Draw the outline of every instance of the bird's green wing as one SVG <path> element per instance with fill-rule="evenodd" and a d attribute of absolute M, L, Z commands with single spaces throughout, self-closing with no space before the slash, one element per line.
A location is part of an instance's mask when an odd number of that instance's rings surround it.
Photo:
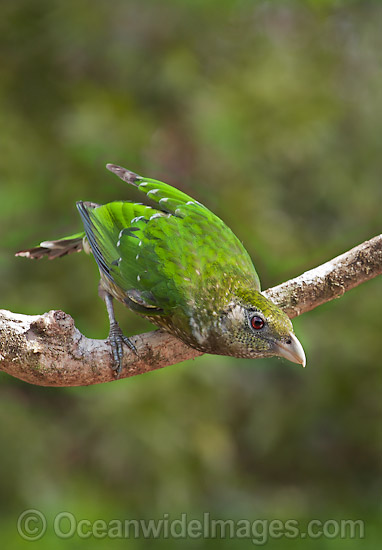
<path fill-rule="evenodd" d="M 167 212 L 177 216 L 184 217 L 184 213 L 189 213 L 193 210 L 197 210 L 200 215 L 208 213 L 213 215 L 216 218 L 207 208 L 184 193 L 168 184 L 152 179 L 140 176 L 122 167 L 116 165 L 108 164 L 107 168 L 114 173 L 124 181 L 136 187 L 150 199 L 156 203 L 159 210 Z"/>
<path fill-rule="evenodd" d="M 96 208 L 81 202 L 78 206 L 83 219 L 88 240 L 100 269 L 111 285 L 116 285 L 126 297 L 125 302 L 131 307 L 130 299 L 141 309 L 147 309 L 146 313 L 168 314 L 175 308 L 188 308 L 203 295 L 213 296 L 212 286 L 216 295 L 225 284 L 227 279 L 245 279 L 255 289 L 259 289 L 259 280 L 249 256 L 241 243 L 227 226 L 216 216 L 202 205 L 177 189 L 158 181 L 139 177 L 134 174 L 134 181 L 129 181 L 157 203 L 157 208 L 126 202 L 113 202 Z"/>
<path fill-rule="evenodd" d="M 180 218 L 187 219 L 187 223 L 195 234 L 203 235 L 205 240 L 209 241 L 208 236 L 217 238 L 210 248 L 211 256 L 205 253 L 206 258 L 215 258 L 219 247 L 223 253 L 227 253 L 229 257 L 221 257 L 222 261 L 236 265 L 238 273 L 250 274 L 256 278 L 255 287 L 260 291 L 260 282 L 251 260 L 243 245 L 221 219 L 220 219 L 202 204 L 181 191 L 161 181 L 143 177 L 120 166 L 107 163 L 107 169 L 115 174 L 124 181 L 137 187 L 139 191 L 143 193 L 155 203 L 160 211 L 169 213 Z"/>

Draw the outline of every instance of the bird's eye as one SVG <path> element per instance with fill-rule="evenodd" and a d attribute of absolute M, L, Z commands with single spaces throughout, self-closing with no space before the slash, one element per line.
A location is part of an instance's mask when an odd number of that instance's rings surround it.
<path fill-rule="evenodd" d="M 253 329 L 258 330 L 262 329 L 264 325 L 264 321 L 260 316 L 256 315 L 254 315 L 251 319 L 251 325 Z"/>

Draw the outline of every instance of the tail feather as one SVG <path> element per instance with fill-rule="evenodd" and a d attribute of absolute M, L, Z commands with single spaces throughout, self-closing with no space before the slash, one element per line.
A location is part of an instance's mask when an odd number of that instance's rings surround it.
<path fill-rule="evenodd" d="M 141 177 L 135 173 L 120 166 L 108 163 L 106 166 L 107 169 L 118 176 L 118 177 L 124 181 L 137 187 L 138 186 L 137 181 L 137 180 L 141 179 Z"/>
<path fill-rule="evenodd" d="M 84 232 L 67 238 L 51 241 L 44 241 L 40 243 L 40 246 L 29 249 L 19 251 L 14 255 L 17 256 L 35 259 L 41 259 L 42 257 L 46 257 L 51 260 L 69 254 L 82 251 L 84 247 Z"/>
<path fill-rule="evenodd" d="M 100 249 L 98 240 L 95 235 L 95 233 L 97 230 L 91 217 L 91 212 L 97 206 L 93 203 L 78 201 L 76 204 L 79 212 L 81 216 L 85 229 L 86 237 L 87 242 L 100 269 L 112 282 L 113 279 L 110 273 L 110 269 L 104 255 Z"/>

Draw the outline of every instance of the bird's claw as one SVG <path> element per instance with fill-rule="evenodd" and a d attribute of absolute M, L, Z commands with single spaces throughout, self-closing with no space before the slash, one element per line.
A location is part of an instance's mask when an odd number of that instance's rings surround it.
<path fill-rule="evenodd" d="M 109 339 L 112 350 L 113 359 L 112 366 L 113 372 L 114 370 L 117 378 L 118 378 L 122 370 L 123 350 L 123 344 L 126 344 L 137 356 L 138 354 L 137 349 L 130 339 L 125 336 L 122 331 L 118 324 L 119 323 L 113 323 L 110 328 Z"/>

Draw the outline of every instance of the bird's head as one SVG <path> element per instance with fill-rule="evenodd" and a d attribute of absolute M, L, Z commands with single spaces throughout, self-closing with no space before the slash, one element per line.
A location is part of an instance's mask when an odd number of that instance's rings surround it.
<path fill-rule="evenodd" d="M 306 360 L 304 351 L 299 341 L 294 334 L 292 324 L 288 316 L 278 307 L 257 290 L 251 291 L 238 291 L 228 308 L 220 318 L 220 336 L 224 343 L 224 354 L 247 358 L 251 358 L 271 356 L 278 356 L 283 357 L 291 361 L 305 366 Z"/>

